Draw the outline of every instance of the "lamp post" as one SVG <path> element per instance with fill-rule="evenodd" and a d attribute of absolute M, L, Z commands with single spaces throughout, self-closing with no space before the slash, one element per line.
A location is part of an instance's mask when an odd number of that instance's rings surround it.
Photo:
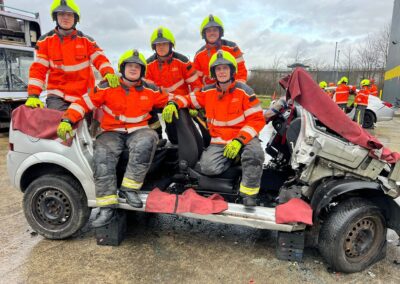
<path fill-rule="evenodd" d="M 334 61 L 333 68 L 333 78 L 335 82 L 336 80 L 335 81 L 336 74 L 336 70 L 335 72 L 336 68 L 335 70 L 336 65 L 337 51 L 338 42 L 336 42 L 335 45 Z"/>

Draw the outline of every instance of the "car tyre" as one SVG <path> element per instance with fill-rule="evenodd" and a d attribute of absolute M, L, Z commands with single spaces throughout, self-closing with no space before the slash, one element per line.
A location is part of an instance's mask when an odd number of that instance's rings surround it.
<path fill-rule="evenodd" d="M 91 209 L 87 204 L 87 198 L 80 184 L 74 178 L 64 175 L 44 175 L 33 181 L 27 188 L 24 194 L 23 205 L 25 216 L 30 226 L 38 233 L 49 239 L 64 239 L 69 237 L 76 233 L 86 224 L 90 217 Z"/>
<path fill-rule="evenodd" d="M 321 254 L 330 267 L 333 271 L 349 273 L 362 271 L 385 256 L 386 248 L 386 235 L 387 231 L 385 219 L 380 209 L 372 203 L 360 198 L 354 198 L 339 203 L 330 213 L 327 218 L 323 223 L 319 235 L 318 246 Z"/>
<path fill-rule="evenodd" d="M 363 128 L 364 128 L 368 129 L 373 128 L 375 120 L 375 116 L 374 115 L 371 111 L 367 110 L 366 109 L 364 116 L 363 124 Z"/>

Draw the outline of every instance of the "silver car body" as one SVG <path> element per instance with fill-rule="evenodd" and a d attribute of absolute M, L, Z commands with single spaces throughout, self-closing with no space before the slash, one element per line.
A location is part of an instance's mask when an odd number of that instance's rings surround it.
<path fill-rule="evenodd" d="M 394 109 L 391 108 L 385 105 L 381 99 L 377 97 L 370 95 L 368 99 L 368 103 L 367 110 L 369 110 L 373 112 L 376 120 L 375 122 L 385 121 L 389 121 L 393 119 L 394 115 Z M 349 114 L 348 112 L 348 116 L 353 119 L 355 114 L 355 109 L 353 108 Z M 327 87 L 326 90 L 335 91 L 337 87 Z M 335 100 L 335 96 L 334 94 L 333 100 Z"/>
<path fill-rule="evenodd" d="M 316 122 L 311 114 L 305 110 L 301 110 L 301 130 L 296 142 L 292 146 L 294 151 L 291 160 L 291 166 L 296 169 L 303 165 L 301 177 L 302 182 L 307 185 L 302 187 L 303 195 L 308 197 L 312 194 L 309 190 L 313 182 L 324 177 L 332 176 L 332 174 L 340 176 L 344 174 L 362 179 L 376 181 L 385 184 L 385 193 L 394 198 L 400 195 L 400 191 L 397 182 L 379 175 L 382 169 L 389 166 L 386 162 L 376 159 L 365 159 L 369 152 L 361 147 L 327 133 L 323 128 L 316 126 Z M 65 146 L 55 140 L 34 138 L 10 127 L 10 150 L 7 156 L 8 173 L 11 181 L 16 188 L 23 190 L 22 186 L 25 173 L 32 167 L 49 163 L 52 167 L 58 166 L 72 174 L 80 183 L 86 194 L 89 207 L 96 207 L 94 178 L 91 165 L 93 157 L 93 141 L 88 131 L 85 120 L 80 127 L 76 131 L 71 147 Z M 276 224 L 275 219 L 275 208 L 270 208 L 258 206 L 252 210 L 248 210 L 242 204 L 228 203 L 228 210 L 218 214 L 202 215 L 187 213 L 181 215 L 195 218 L 230 224 L 238 224 L 258 228 L 286 231 L 304 230 L 305 225 L 296 223 L 290 224 Z M 143 211 L 143 208 L 139 209 L 130 206 L 121 198 L 119 207 L 125 209 Z M 140 196 L 145 201 L 148 194 L 144 193 Z"/>

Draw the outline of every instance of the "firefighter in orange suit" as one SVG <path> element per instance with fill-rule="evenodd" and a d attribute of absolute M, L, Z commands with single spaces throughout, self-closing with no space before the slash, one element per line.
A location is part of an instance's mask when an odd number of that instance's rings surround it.
<path fill-rule="evenodd" d="M 119 193 L 129 205 L 139 208 L 143 205 L 138 193 L 141 188 L 155 153 L 158 141 L 157 133 L 149 127 L 150 112 L 155 108 L 163 108 L 169 100 L 169 94 L 155 86 L 142 80 L 146 72 L 146 58 L 136 50 L 129 50 L 122 55 L 119 61 L 119 70 L 122 75 L 120 79 L 120 86 L 116 88 L 110 88 L 108 82 L 104 82 L 97 86 L 91 94 L 85 94 L 82 98 L 71 104 L 63 116 L 63 119 L 58 128 L 59 137 L 65 140 L 68 134 L 72 136 L 72 125 L 82 119 L 86 113 L 100 107 L 104 110 L 104 116 L 101 123 L 101 128 L 105 131 L 96 138 L 94 146 L 94 176 L 97 206 L 101 207 L 99 216 L 93 221 L 92 226 L 97 227 L 103 226 L 109 223 L 115 214 L 114 207 L 118 204 L 116 170 L 118 160 L 123 150 L 127 148 L 129 152 L 129 160 Z"/>
<path fill-rule="evenodd" d="M 62 110 L 66 110 L 71 103 L 76 101 L 91 88 L 94 88 L 95 80 L 91 65 L 93 64 L 96 68 L 107 81 L 111 87 L 115 87 L 119 85 L 119 80 L 106 56 L 93 39 L 75 28 L 76 25 L 80 18 L 80 11 L 74 0 L 54 0 L 51 6 L 51 13 L 53 20 L 57 22 L 57 27 L 53 30 L 42 36 L 38 41 L 36 47 L 36 59 L 30 68 L 28 86 L 28 98 L 26 102 L 26 106 L 31 107 L 43 107 L 43 104 L 38 97 L 45 87 L 47 78 L 47 95 L 46 104 L 48 108 Z"/>
<path fill-rule="evenodd" d="M 152 83 L 170 93 L 182 95 L 186 95 L 193 91 L 199 90 L 202 86 L 196 70 L 187 57 L 173 50 L 175 47 L 175 40 L 174 36 L 170 30 L 164 27 L 159 27 L 152 32 L 151 41 L 151 47 L 155 52 L 151 57 L 147 59 L 147 64 L 146 80 Z M 153 112 L 150 124 L 153 129 L 155 129 L 161 139 L 162 129 L 158 117 L 157 112 Z M 176 131 L 173 125 L 167 125 L 167 133 L 169 138 L 172 143 L 177 144 Z"/>
<path fill-rule="evenodd" d="M 376 97 L 379 97 L 379 91 L 377 85 L 375 83 L 375 79 L 371 78 L 373 79 L 370 79 L 370 95 L 372 95 Z"/>
<path fill-rule="evenodd" d="M 172 122 L 173 115 L 177 116 L 177 109 L 186 107 L 199 109 L 204 108 L 206 112 L 207 122 L 211 138 L 211 144 L 203 153 L 200 160 L 201 172 L 207 175 L 219 175 L 230 167 L 236 158 L 240 157 L 242 168 L 242 178 L 240 186 L 240 192 L 245 206 L 255 206 L 260 185 L 264 155 L 258 136 L 265 124 L 261 105 L 253 90 L 247 85 L 234 79 L 238 67 L 235 58 L 228 52 L 220 50 L 211 58 L 209 65 L 211 77 L 217 80 L 217 83 L 203 87 L 201 91 L 194 92 L 186 96 L 175 96 L 173 101 L 164 108 L 163 117 L 167 123 Z"/>
<path fill-rule="evenodd" d="M 363 124 L 365 111 L 368 105 L 368 98 L 370 94 L 370 90 L 369 88 L 370 84 L 370 80 L 366 79 L 365 79 L 360 82 L 361 89 L 357 94 L 354 101 L 354 106 L 356 107 L 356 111 L 354 119 L 358 124 L 362 126 Z"/>
<path fill-rule="evenodd" d="M 350 94 L 354 94 L 356 91 L 356 87 L 354 86 L 348 85 L 348 78 L 344 76 L 338 81 L 337 86 L 335 93 L 335 101 L 339 107 L 340 108 L 344 111 L 346 111 L 348 100 Z"/>
<path fill-rule="evenodd" d="M 319 84 L 320 88 L 331 98 L 333 98 L 333 92 L 330 90 L 325 89 L 329 86 L 328 85 L 326 81 L 321 81 Z"/>
<path fill-rule="evenodd" d="M 194 67 L 199 71 L 199 75 L 203 84 L 206 85 L 216 83 L 215 79 L 211 78 L 209 71 L 209 63 L 212 56 L 219 50 L 223 50 L 228 52 L 235 57 L 238 66 L 238 70 L 235 75 L 236 81 L 246 83 L 247 79 L 247 71 L 242 52 L 236 43 L 222 38 L 224 34 L 224 27 L 222 22 L 219 17 L 212 15 L 208 15 L 203 21 L 200 29 L 200 33 L 206 44 L 198 50 L 194 58 Z"/>

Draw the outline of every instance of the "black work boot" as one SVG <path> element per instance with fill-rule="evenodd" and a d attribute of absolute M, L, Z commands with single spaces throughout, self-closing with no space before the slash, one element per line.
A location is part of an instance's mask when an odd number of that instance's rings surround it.
<path fill-rule="evenodd" d="M 100 212 L 95 220 L 92 221 L 92 227 L 96 228 L 101 227 L 102 227 L 109 224 L 113 219 L 115 215 L 115 210 L 117 209 L 106 207 L 101 207 L 100 210 Z"/>
<path fill-rule="evenodd" d="M 253 207 L 257 206 L 256 199 L 256 195 L 252 195 L 254 196 L 243 196 L 243 205 L 246 207 Z"/>
<path fill-rule="evenodd" d="M 133 207 L 137 208 L 141 208 L 143 207 L 143 203 L 140 198 L 137 192 L 135 191 L 126 191 L 120 190 L 120 196 L 126 199 L 126 202 Z"/>

